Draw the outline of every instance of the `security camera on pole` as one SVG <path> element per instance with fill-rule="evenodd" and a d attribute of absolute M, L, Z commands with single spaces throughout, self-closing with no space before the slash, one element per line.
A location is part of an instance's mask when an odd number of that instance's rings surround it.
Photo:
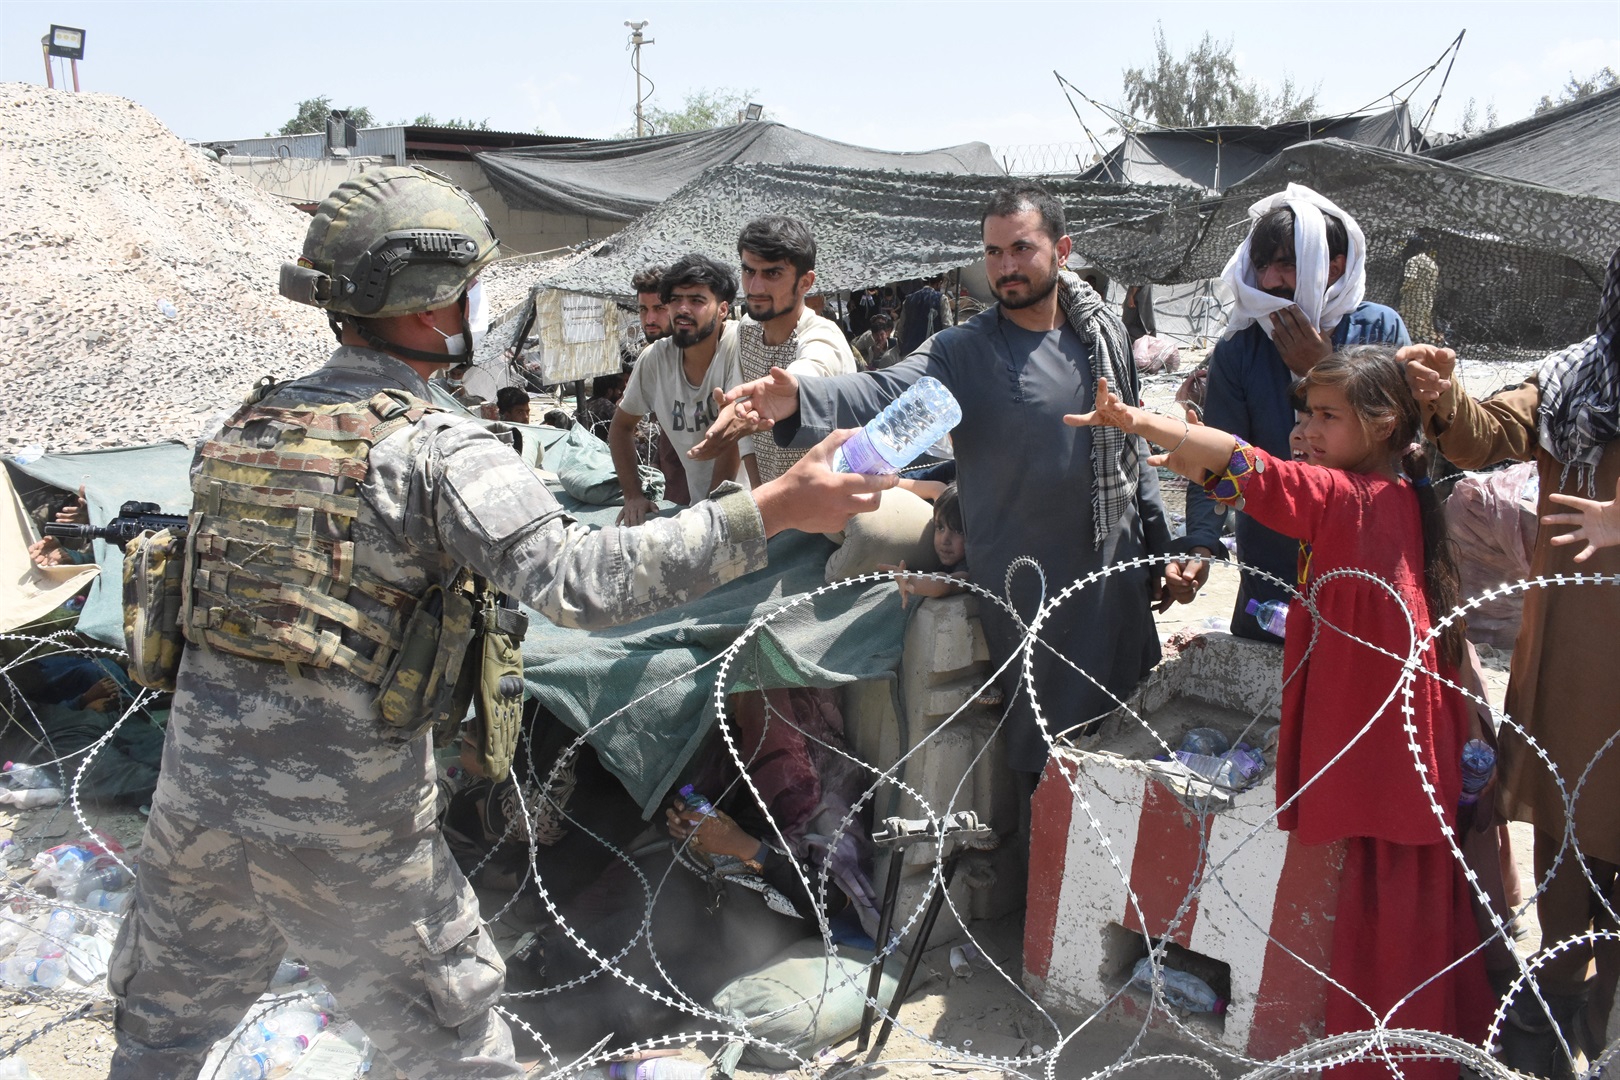
<path fill-rule="evenodd" d="M 635 109 L 636 123 L 636 136 L 639 138 L 646 134 L 643 115 L 643 102 L 650 96 L 655 85 L 651 79 L 642 75 L 640 63 L 640 54 L 642 46 L 656 43 L 653 39 L 643 37 L 642 31 L 648 24 L 648 20 L 627 21 L 623 24 L 631 30 L 628 47 L 633 50 L 633 66 L 636 76 L 637 96 Z M 641 86 L 643 79 L 650 85 L 646 94 L 641 93 Z"/>

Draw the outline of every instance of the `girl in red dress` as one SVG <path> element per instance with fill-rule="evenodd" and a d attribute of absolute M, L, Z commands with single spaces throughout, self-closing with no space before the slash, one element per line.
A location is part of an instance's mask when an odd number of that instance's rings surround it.
<path fill-rule="evenodd" d="M 1461 752 L 1471 731 L 1466 699 L 1433 676 L 1455 679 L 1464 644 L 1460 622 L 1431 639 L 1432 622 L 1457 604 L 1458 576 L 1445 536 L 1443 508 L 1428 483 L 1428 449 L 1418 442 L 1421 417 L 1391 348 L 1364 345 L 1340 353 L 1314 367 L 1295 389 L 1306 400 L 1305 460 L 1282 461 L 1226 433 L 1126 406 L 1100 383 L 1095 412 L 1065 417 L 1070 424 L 1115 426 L 1171 449 L 1153 460 L 1204 484 L 1215 498 L 1302 542 L 1299 589 L 1306 600 L 1290 604 L 1284 648 L 1285 685 L 1276 774 L 1279 825 L 1309 844 L 1346 841 L 1326 1004 L 1326 1033 L 1371 1032 L 1376 1026 L 1447 1033 L 1477 1044 L 1483 1039 L 1493 1003 L 1477 948 L 1480 938 L 1463 872 L 1441 830 L 1455 827 L 1461 787 Z M 1410 1080 L 1456 1080 L 1456 1062 L 1428 1059 L 1394 1032 L 1384 1045 L 1331 1072 L 1335 1079 L 1392 1076 L 1392 1060 Z M 1402 684 L 1408 657 L 1414 676 Z"/>

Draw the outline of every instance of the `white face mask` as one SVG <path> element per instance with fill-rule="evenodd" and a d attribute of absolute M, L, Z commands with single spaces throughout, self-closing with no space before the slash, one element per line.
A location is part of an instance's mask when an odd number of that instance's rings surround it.
<path fill-rule="evenodd" d="M 472 342 L 472 347 L 475 351 L 486 335 L 489 325 L 489 316 L 486 302 L 480 280 L 475 280 L 468 290 L 467 326 Z"/>
<path fill-rule="evenodd" d="M 452 336 L 434 327 L 446 341 L 446 353 L 452 356 L 464 355 L 467 350 L 469 336 L 472 349 L 476 350 L 487 332 L 489 322 L 487 307 L 481 285 L 481 281 L 475 280 L 469 288 L 467 294 L 465 332 Z"/>

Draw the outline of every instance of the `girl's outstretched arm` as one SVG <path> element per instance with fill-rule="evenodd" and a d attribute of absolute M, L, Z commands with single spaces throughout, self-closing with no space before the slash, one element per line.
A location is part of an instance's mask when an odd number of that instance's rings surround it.
<path fill-rule="evenodd" d="M 1218 473 L 1225 469 L 1237 448 L 1237 440 L 1228 433 L 1181 419 L 1164 416 L 1125 404 L 1109 388 L 1106 379 L 1099 379 L 1095 398 L 1096 404 L 1092 413 L 1064 415 L 1064 422 L 1072 426 L 1111 426 L 1142 437 L 1164 448 L 1166 452 L 1150 457 L 1149 464 L 1166 466 L 1175 472 L 1196 482 L 1203 482 L 1207 473 Z"/>
<path fill-rule="evenodd" d="M 1550 501 L 1572 508 L 1576 513 L 1551 514 L 1541 517 L 1542 524 L 1578 526 L 1575 531 L 1552 536 L 1549 541 L 1554 545 L 1571 544 L 1585 540 L 1585 547 L 1573 557 L 1576 563 L 1585 561 L 1600 548 L 1620 544 L 1620 481 L 1616 481 L 1616 499 L 1606 502 L 1584 499 L 1560 493 L 1549 494 Z"/>

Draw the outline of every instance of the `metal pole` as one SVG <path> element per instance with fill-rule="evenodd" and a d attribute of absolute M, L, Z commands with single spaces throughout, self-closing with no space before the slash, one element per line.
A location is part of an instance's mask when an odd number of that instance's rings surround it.
<path fill-rule="evenodd" d="M 960 848 L 947 859 L 944 865 L 941 885 L 931 898 L 917 933 L 916 939 L 900 978 L 883 1023 L 873 1045 L 869 1060 L 876 1060 L 880 1055 L 891 1033 L 899 1010 L 906 997 L 952 882 L 958 863 L 965 851 Z M 949 841 L 941 840 L 942 845 Z"/>
<path fill-rule="evenodd" d="M 897 845 L 891 849 L 886 886 L 880 914 L 876 949 L 867 989 L 867 1001 L 864 1006 L 856 1052 L 864 1052 L 867 1047 L 875 1009 L 874 1003 L 880 991 L 883 963 L 892 926 L 894 907 L 898 893 L 904 860 L 905 849 Z"/>
<path fill-rule="evenodd" d="M 635 113 L 636 117 L 636 133 L 638 138 L 643 137 L 644 129 L 642 87 L 642 78 L 640 64 L 641 36 L 639 30 L 634 36 L 634 49 L 633 64 L 636 76 L 636 88 L 637 96 Z"/>
<path fill-rule="evenodd" d="M 76 59 L 70 58 L 70 65 L 72 73 L 74 91 L 79 93 L 80 87 L 77 71 L 77 64 Z"/>
<path fill-rule="evenodd" d="M 47 87 L 54 90 L 54 82 L 47 38 L 42 40 L 42 50 L 47 78 Z"/>

